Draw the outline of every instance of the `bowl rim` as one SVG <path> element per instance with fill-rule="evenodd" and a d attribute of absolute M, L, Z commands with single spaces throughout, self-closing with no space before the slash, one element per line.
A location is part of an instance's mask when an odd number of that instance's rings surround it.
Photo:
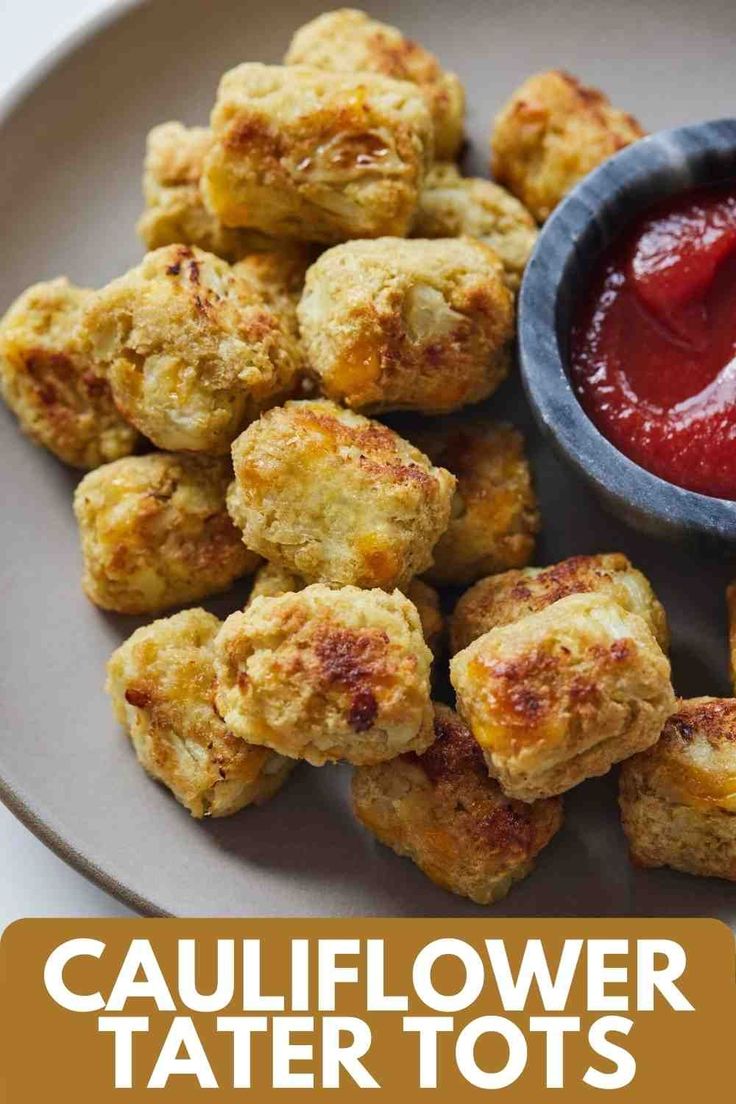
<path fill-rule="evenodd" d="M 569 332 L 569 318 L 561 319 L 560 301 L 584 236 L 594 231 L 600 240 L 592 256 L 599 255 L 629 212 L 633 216 L 660 199 L 701 185 L 736 179 L 736 118 L 724 118 L 660 131 L 641 139 L 604 161 L 569 192 L 543 226 L 523 277 L 518 306 L 518 339 L 522 381 L 536 420 L 558 453 L 589 483 L 605 497 L 619 515 L 654 534 L 698 534 L 723 542 L 736 543 L 736 502 L 708 496 L 672 484 L 635 463 L 616 448 L 593 423 L 576 397 L 568 375 L 564 340 Z"/>

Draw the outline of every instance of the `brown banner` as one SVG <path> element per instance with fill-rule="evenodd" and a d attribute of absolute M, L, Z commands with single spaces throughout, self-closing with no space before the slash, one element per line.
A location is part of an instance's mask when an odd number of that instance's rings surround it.
<path fill-rule="evenodd" d="M 353 920 L 131 921 L 27 920 L 10 926 L 0 943 L 2 1100 L 10 1104 L 33 1104 L 47 1100 L 102 1104 L 123 1100 L 230 1101 L 314 1100 L 373 1101 L 479 1100 L 484 1092 L 503 1091 L 505 1100 L 537 1103 L 548 1096 L 573 1104 L 603 1096 L 628 1101 L 687 1101 L 708 1090 L 733 1091 L 736 1012 L 733 933 L 715 921 L 613 920 Z"/>

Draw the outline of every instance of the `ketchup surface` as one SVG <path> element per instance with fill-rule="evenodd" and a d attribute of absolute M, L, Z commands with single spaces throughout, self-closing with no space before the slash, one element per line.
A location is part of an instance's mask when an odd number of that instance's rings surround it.
<path fill-rule="evenodd" d="M 679 486 L 711 496 L 736 500 L 736 185 L 692 191 L 672 198 L 643 215 L 603 257 L 573 325 L 571 352 L 573 384 L 586 412 L 605 436 L 623 453 L 651 472 Z"/>

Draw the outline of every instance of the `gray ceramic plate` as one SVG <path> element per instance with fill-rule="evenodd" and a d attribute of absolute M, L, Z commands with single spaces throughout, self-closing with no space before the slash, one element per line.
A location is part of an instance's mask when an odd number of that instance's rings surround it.
<path fill-rule="evenodd" d="M 80 561 L 70 503 L 75 476 L 20 436 L 11 417 L 1 411 L 0 441 L 3 507 L 0 779 L 3 797 L 21 818 L 64 858 L 124 900 L 143 911 L 184 915 L 478 915 L 483 911 L 435 888 L 412 865 L 375 844 L 352 821 L 347 800 L 348 773 L 340 768 L 303 769 L 270 805 L 221 822 L 194 823 L 161 788 L 146 779 L 113 721 L 102 687 L 105 658 L 138 622 L 105 616 L 87 604 L 79 589 Z M 278 61 L 292 30 L 327 5 L 283 0 L 154 0 L 124 9 L 56 57 L 7 106 L 0 124 L 0 307 L 31 282 L 64 272 L 81 284 L 99 285 L 136 261 L 141 252 L 132 229 L 139 207 L 140 162 L 147 129 L 163 119 L 205 122 L 220 72 L 243 60 Z M 733 49 L 736 15 L 732 0 L 703 0 L 694 21 L 692 0 L 619 0 L 618 4 L 492 0 L 454 0 L 445 4 L 395 0 L 367 6 L 435 49 L 468 85 L 472 147 L 468 167 L 483 172 L 491 113 L 522 78 L 540 67 L 565 66 L 609 90 L 615 102 L 636 112 L 650 129 L 721 116 L 733 108 Z M 528 427 L 547 524 L 539 558 L 545 563 L 575 553 L 622 549 L 650 575 L 672 615 L 676 686 L 681 694 L 728 693 L 724 590 L 729 571 L 637 536 L 605 516 L 580 484 L 562 470 L 537 439 L 514 384 L 491 407 Z M 537 871 L 495 911 L 495 915 L 636 914 L 711 915 L 736 921 L 736 887 L 663 872 L 639 873 L 629 866 L 617 816 L 614 782 L 611 778 L 579 787 L 567 800 L 567 826 L 542 857 Z M 242 595 L 231 594 L 211 607 L 221 614 L 235 608 Z"/>

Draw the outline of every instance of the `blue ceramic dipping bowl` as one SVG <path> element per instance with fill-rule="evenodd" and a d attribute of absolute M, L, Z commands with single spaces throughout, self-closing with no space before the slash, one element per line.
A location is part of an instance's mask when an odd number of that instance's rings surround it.
<path fill-rule="evenodd" d="M 703 185 L 736 180 L 736 119 L 726 119 L 659 132 L 628 147 L 594 170 L 564 199 L 544 225 L 524 277 L 519 300 L 519 348 L 524 385 L 536 419 L 558 453 L 594 488 L 607 507 L 625 522 L 650 535 L 684 540 L 736 553 L 736 502 L 708 497 L 670 484 L 629 460 L 602 435 L 584 411 L 572 389 L 568 373 L 570 332 L 577 304 L 600 255 L 630 221 L 660 199 Z"/>

